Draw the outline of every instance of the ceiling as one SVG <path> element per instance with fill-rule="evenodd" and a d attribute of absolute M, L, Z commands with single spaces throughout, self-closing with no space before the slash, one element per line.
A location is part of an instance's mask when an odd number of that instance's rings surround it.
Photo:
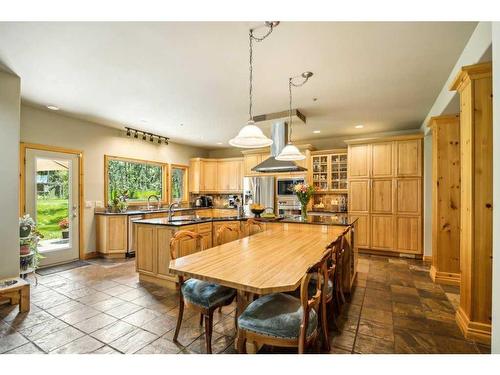
<path fill-rule="evenodd" d="M 57 105 L 63 113 L 113 127 L 132 126 L 170 137 L 173 142 L 197 145 L 207 148 L 227 147 L 227 141 L 235 135 L 248 118 L 248 29 L 261 23 L 238 22 L 62 23 L 0 23 L 0 62 L 21 77 L 22 97 L 25 102 L 40 106 Z M 288 77 L 308 70 L 315 73 L 307 84 L 294 90 L 294 106 L 307 116 L 307 124 L 297 124 L 293 132 L 294 140 L 359 135 L 370 133 L 418 128 L 432 105 L 475 27 L 473 22 L 415 22 L 401 23 L 379 22 L 282 22 L 264 42 L 254 44 L 254 115 L 282 111 L 288 109 Z M 363 123 L 363 130 L 353 127 Z"/>

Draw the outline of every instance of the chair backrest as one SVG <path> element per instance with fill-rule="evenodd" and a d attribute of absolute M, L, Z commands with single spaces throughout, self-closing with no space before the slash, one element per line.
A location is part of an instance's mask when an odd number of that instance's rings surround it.
<path fill-rule="evenodd" d="M 264 230 L 264 224 L 252 218 L 248 218 L 246 222 L 246 229 L 248 233 L 249 236 L 256 233 L 261 232 Z M 257 227 L 258 228 L 256 232 L 252 232 L 255 227 Z"/>
<path fill-rule="evenodd" d="M 191 239 L 196 240 L 196 250 L 203 250 L 203 236 L 197 233 L 191 231 L 185 230 L 181 230 L 176 232 L 170 241 L 170 255 L 171 259 L 175 259 L 179 257 L 180 244 L 182 240 Z"/>
<path fill-rule="evenodd" d="M 326 294 L 328 274 L 327 267 L 327 262 L 331 255 L 331 249 L 326 249 L 321 258 L 317 263 L 310 266 L 303 277 L 301 282 L 300 293 L 300 298 L 303 311 L 303 317 L 300 328 L 299 343 L 299 348 L 306 346 L 305 345 L 309 322 L 309 314 L 312 308 L 315 310 L 317 315 L 319 316 L 319 307 L 322 300 Z M 314 274 L 315 275 L 316 283 L 316 292 L 311 296 L 309 296 L 309 283 Z"/>
<path fill-rule="evenodd" d="M 224 224 L 217 230 L 216 235 L 216 243 L 217 245 L 221 245 L 226 242 L 224 242 L 224 235 L 227 233 L 233 233 L 237 234 L 238 238 L 240 236 L 240 232 L 239 228 L 232 227 L 227 224 Z"/>

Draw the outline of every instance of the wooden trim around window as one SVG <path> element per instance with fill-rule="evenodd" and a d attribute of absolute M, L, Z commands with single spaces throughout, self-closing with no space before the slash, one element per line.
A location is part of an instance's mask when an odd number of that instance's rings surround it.
<path fill-rule="evenodd" d="M 26 193 L 25 189 L 26 159 L 26 150 L 30 149 L 64 153 L 77 155 L 79 160 L 78 164 L 79 170 L 79 187 L 78 185 L 79 195 L 79 255 L 79 259 L 86 259 L 86 256 L 84 246 L 84 193 L 84 155 L 83 151 L 54 146 L 20 142 L 20 164 L 19 205 L 19 212 L 20 216 L 24 215 L 26 211 Z"/>
<path fill-rule="evenodd" d="M 172 192 L 172 186 L 171 188 L 172 180 L 171 182 L 172 170 L 173 168 L 180 169 L 184 169 L 185 171 L 184 188 L 184 195 L 181 200 L 181 203 L 187 203 L 189 199 L 189 184 L 188 180 L 189 172 L 189 166 L 180 164 L 170 164 L 169 167 L 168 189 L 169 193 L 169 200 L 170 204 L 173 201 L 171 196 Z"/>
<path fill-rule="evenodd" d="M 125 161 L 139 163 L 150 164 L 160 166 L 162 169 L 162 197 L 161 204 L 167 204 L 169 199 L 169 164 L 150 160 L 139 159 L 133 158 L 128 158 L 110 155 L 104 155 L 104 198 L 103 203 L 106 208 L 108 204 L 108 160 L 114 160 Z M 128 202 L 128 206 L 141 206 L 147 203 L 147 201 L 142 201 Z"/>

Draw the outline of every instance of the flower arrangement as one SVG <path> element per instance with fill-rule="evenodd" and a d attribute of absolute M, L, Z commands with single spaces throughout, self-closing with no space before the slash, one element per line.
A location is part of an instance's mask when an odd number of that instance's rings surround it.
<path fill-rule="evenodd" d="M 36 224 L 29 214 L 24 215 L 24 216 L 19 218 L 20 236 L 21 238 L 25 238 L 29 236 L 31 232 L 32 229 L 34 229 Z"/>
<path fill-rule="evenodd" d="M 65 218 L 63 219 L 58 223 L 59 227 L 61 230 L 65 230 L 69 228 L 69 223 L 68 218 Z"/>
<path fill-rule="evenodd" d="M 301 204 L 301 215 L 303 219 L 306 219 L 307 215 L 307 206 L 309 202 L 315 191 L 315 190 L 314 186 L 304 183 L 299 183 L 294 185 L 293 189 Z"/>
<path fill-rule="evenodd" d="M 20 231 L 20 268 L 21 272 L 31 269 L 36 270 L 39 264 L 40 259 L 44 259 L 43 258 L 38 249 L 39 240 L 44 237 L 37 229 L 35 221 L 28 215 L 25 215 L 19 219 Z"/>

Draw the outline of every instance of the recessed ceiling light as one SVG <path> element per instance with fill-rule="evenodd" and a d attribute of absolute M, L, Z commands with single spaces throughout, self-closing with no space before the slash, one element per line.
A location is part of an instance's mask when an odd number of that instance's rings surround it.
<path fill-rule="evenodd" d="M 58 109 L 60 108 L 54 105 L 47 105 L 46 107 L 50 110 L 56 111 L 60 110 Z"/>
<path fill-rule="evenodd" d="M 364 128 L 364 125 L 356 125 L 355 128 L 359 129 Z"/>
<path fill-rule="evenodd" d="M 319 130 L 314 130 L 313 133 L 318 134 L 322 132 Z"/>
<path fill-rule="evenodd" d="M 217 142 L 217 145 L 222 145 L 224 143 L 220 142 Z"/>
<path fill-rule="evenodd" d="M 312 101 L 313 100 L 315 102 L 319 99 L 317 97 L 313 97 Z"/>

